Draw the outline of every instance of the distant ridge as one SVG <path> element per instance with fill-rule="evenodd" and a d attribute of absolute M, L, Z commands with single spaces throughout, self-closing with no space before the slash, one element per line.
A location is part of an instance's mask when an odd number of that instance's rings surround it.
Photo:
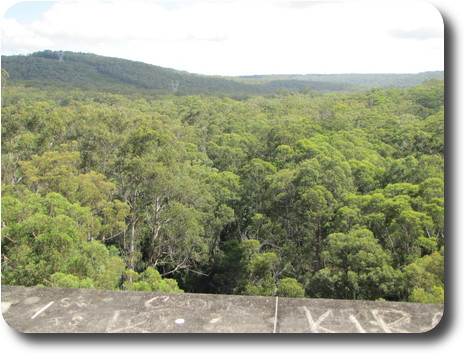
<path fill-rule="evenodd" d="M 319 82 L 342 83 L 354 85 L 390 87 L 410 87 L 416 84 L 420 84 L 424 81 L 430 79 L 435 79 L 444 80 L 444 71 L 428 71 L 415 74 L 361 74 L 351 73 L 353 74 L 315 74 L 293 75 L 263 75 L 241 76 L 239 77 L 245 79 L 292 80 L 298 80 L 312 82 Z"/>
<path fill-rule="evenodd" d="M 2 68 L 8 72 L 11 80 L 27 81 L 31 85 L 35 86 L 60 85 L 72 88 L 95 89 L 112 92 L 127 92 L 135 90 L 152 90 L 188 94 L 271 94 L 280 89 L 285 89 L 293 91 L 354 91 L 372 87 L 408 87 L 422 82 L 426 79 L 432 78 L 443 79 L 443 72 L 430 72 L 418 74 L 376 74 L 366 75 L 362 74 L 342 75 L 264 75 L 233 77 L 212 76 L 195 74 L 129 60 L 102 56 L 87 53 L 61 52 L 47 50 L 27 55 L 2 56 Z"/>

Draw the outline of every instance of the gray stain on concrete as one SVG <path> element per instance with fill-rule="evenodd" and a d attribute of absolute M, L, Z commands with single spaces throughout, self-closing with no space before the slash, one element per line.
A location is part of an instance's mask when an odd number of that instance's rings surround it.
<path fill-rule="evenodd" d="M 434 328 L 439 322 L 443 313 L 443 305 L 404 303 L 291 298 L 257 297 L 197 294 L 163 293 L 118 291 L 88 290 L 82 289 L 2 286 L 2 313 L 6 322 L 17 331 L 28 333 L 271 333 L 409 333 L 426 332 Z"/>

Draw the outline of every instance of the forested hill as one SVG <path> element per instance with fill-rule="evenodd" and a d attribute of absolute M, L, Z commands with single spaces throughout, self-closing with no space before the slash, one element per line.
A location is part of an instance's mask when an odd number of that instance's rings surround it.
<path fill-rule="evenodd" d="M 367 88 L 378 87 L 389 87 L 406 88 L 423 82 L 430 79 L 435 79 L 444 80 L 444 71 L 428 71 L 416 74 L 317 74 L 295 75 L 262 75 L 242 76 L 240 77 L 246 80 L 270 80 L 274 81 L 279 80 L 296 81 L 294 80 L 304 81 L 308 83 L 316 82 L 321 83 L 328 83 L 345 84 L 347 85 Z"/>
<path fill-rule="evenodd" d="M 304 87 L 316 90 L 346 90 L 354 88 L 347 84 L 315 82 L 310 83 L 293 80 L 267 80 L 255 83 L 250 81 L 242 82 L 232 78 L 194 74 L 183 71 L 179 71 L 139 62 L 84 53 L 63 52 L 61 60 L 58 52 L 44 51 L 24 56 L 2 56 L 2 66 L 9 74 L 11 80 L 29 81 L 30 85 L 54 85 L 58 84 L 62 87 L 81 88 L 92 88 L 115 93 L 130 93 L 136 90 L 176 91 L 180 94 L 216 93 L 231 94 L 269 94 L 281 87 L 298 90 Z"/>
<path fill-rule="evenodd" d="M 2 68 L 8 72 L 11 80 L 17 80 L 28 81 L 29 85 L 41 87 L 53 85 L 63 88 L 74 88 L 95 89 L 115 93 L 131 93 L 138 90 L 174 91 L 180 95 L 206 93 L 235 95 L 240 94 L 271 94 L 280 89 L 303 92 L 308 90 L 323 91 L 353 91 L 363 89 L 367 87 L 409 87 L 430 78 L 443 79 L 443 72 L 401 75 L 288 75 L 237 77 L 224 77 L 193 74 L 139 62 L 83 53 L 43 51 L 24 56 L 2 56 Z"/>

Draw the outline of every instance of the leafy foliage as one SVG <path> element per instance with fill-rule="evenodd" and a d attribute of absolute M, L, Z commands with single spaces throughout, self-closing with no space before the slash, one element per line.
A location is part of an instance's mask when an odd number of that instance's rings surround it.
<path fill-rule="evenodd" d="M 407 301 L 442 303 L 444 299 L 444 145 L 443 81 L 430 80 L 410 88 L 371 89 L 355 92 L 273 91 L 274 95 L 240 97 L 236 99 L 222 95 L 177 95 L 155 91 L 148 85 L 143 89 L 130 89 L 131 85 L 141 85 L 146 77 L 144 64 L 133 65 L 131 73 L 126 63 L 83 54 L 66 53 L 67 59 L 62 64 L 48 51 L 20 59 L 5 59 L 14 70 L 4 75 L 2 105 L 2 284 L 33 285 L 154 291 L 186 292 Z M 81 71 L 97 67 L 94 79 L 106 89 L 97 93 L 98 85 L 87 91 L 90 80 Z M 34 77 L 45 82 L 19 80 L 28 60 Z M 73 70 L 80 73 L 72 86 L 60 83 Z M 117 81 L 126 87 L 116 94 Z M 49 72 L 39 70 L 50 63 Z"/>

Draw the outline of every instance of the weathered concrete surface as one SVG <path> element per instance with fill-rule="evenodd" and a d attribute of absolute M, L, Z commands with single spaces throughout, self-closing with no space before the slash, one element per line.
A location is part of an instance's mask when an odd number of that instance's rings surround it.
<path fill-rule="evenodd" d="M 2 311 L 5 321 L 15 330 L 27 333 L 201 333 L 375 333 L 408 333 L 427 332 L 437 325 L 443 315 L 443 306 L 423 304 L 288 298 L 165 293 L 91 290 L 80 289 L 2 286 Z"/>

